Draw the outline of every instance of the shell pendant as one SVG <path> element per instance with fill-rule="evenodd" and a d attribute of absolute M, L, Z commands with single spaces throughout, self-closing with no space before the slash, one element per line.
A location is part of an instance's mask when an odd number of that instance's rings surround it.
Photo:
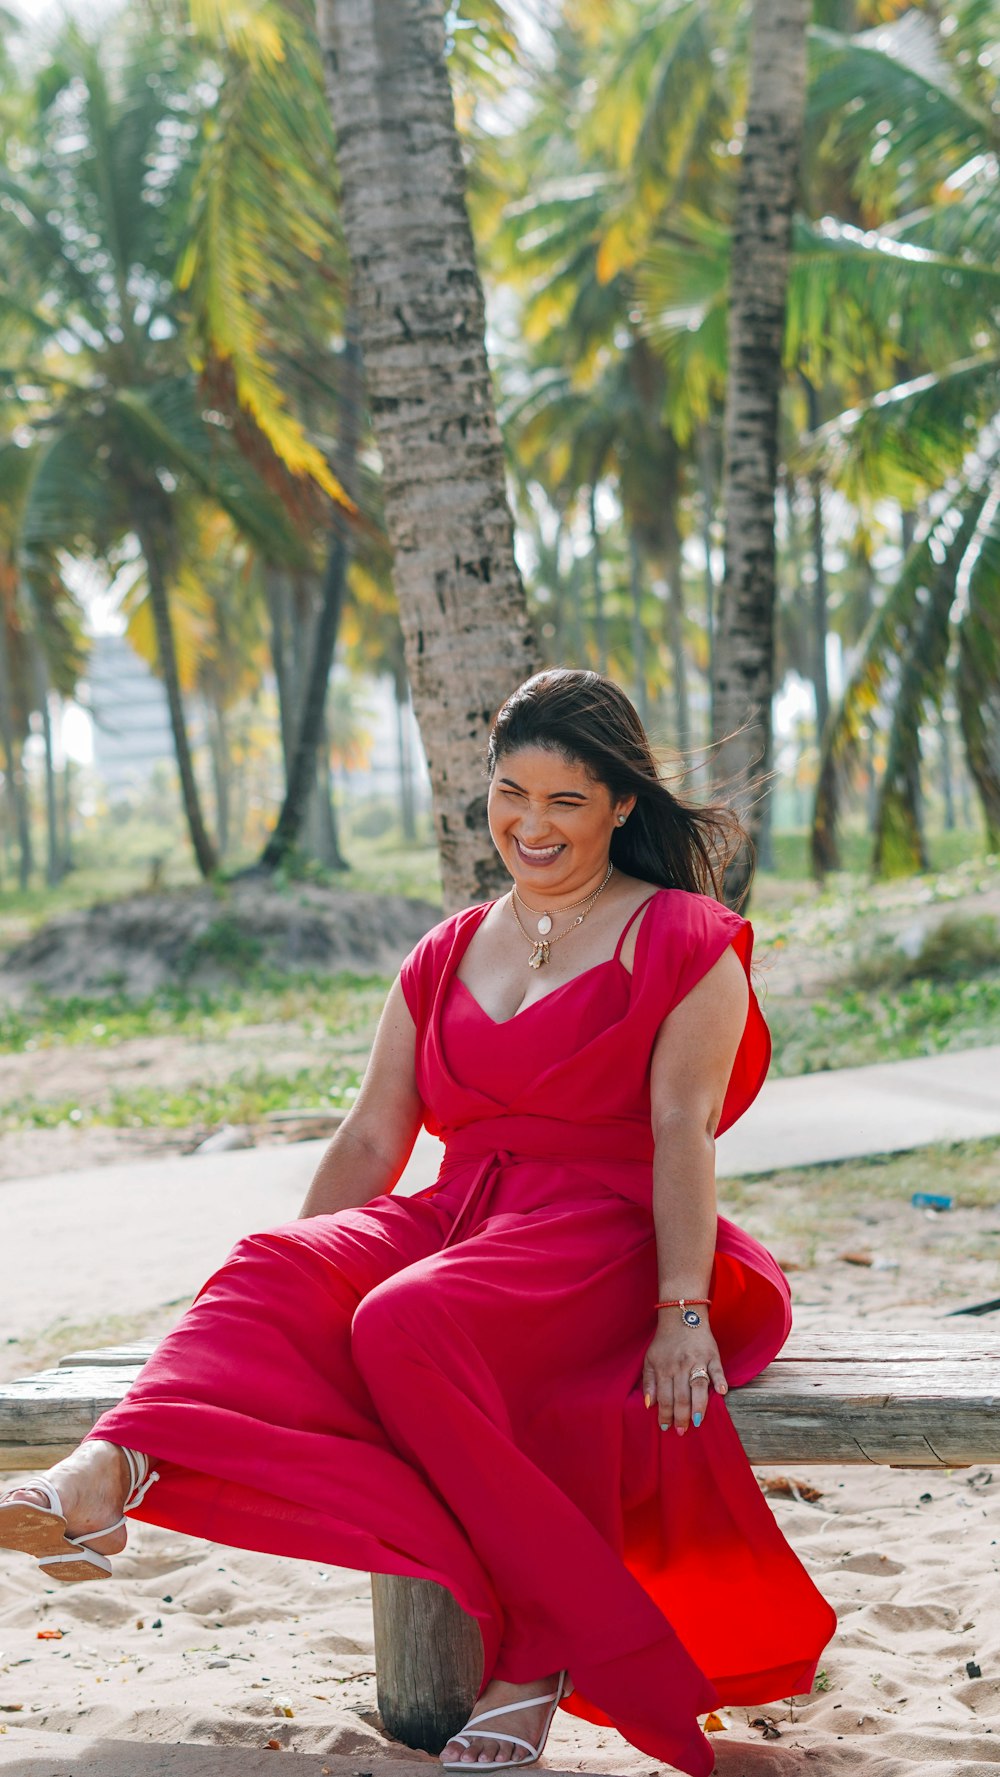
<path fill-rule="evenodd" d="M 528 960 L 528 967 L 537 970 L 549 961 L 550 944 L 542 938 L 534 943 L 531 955 Z"/>

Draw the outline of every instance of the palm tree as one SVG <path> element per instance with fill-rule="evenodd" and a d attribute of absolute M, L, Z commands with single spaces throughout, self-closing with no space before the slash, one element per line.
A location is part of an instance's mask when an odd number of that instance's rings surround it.
<path fill-rule="evenodd" d="M 775 509 L 782 358 L 793 214 L 801 158 L 806 87 L 806 0 L 755 0 L 746 129 L 732 238 L 723 505 L 726 515 L 725 576 L 714 658 L 714 714 L 718 744 L 713 760 L 714 779 L 739 792 L 752 841 L 760 834 L 762 803 L 750 794 L 755 767 L 770 770 L 771 702 L 774 687 Z M 727 872 L 726 895 L 734 906 L 745 900 L 752 864 L 745 850 Z"/>
<path fill-rule="evenodd" d="M 84 663 L 83 614 L 63 577 L 57 551 L 49 546 L 23 548 L 23 510 L 33 479 L 38 446 L 28 447 L 11 442 L 0 447 L 0 739 L 3 745 L 7 780 L 19 839 L 21 885 L 26 888 L 32 869 L 30 814 L 27 783 L 21 755 L 32 711 L 40 716 L 44 748 L 47 855 L 46 877 L 50 885 L 59 880 L 65 867 L 59 822 L 49 699 L 53 693 L 69 698 L 75 690 Z"/>
<path fill-rule="evenodd" d="M 501 886 L 502 872 L 488 839 L 481 759 L 491 717 L 502 697 L 538 663 L 515 559 L 503 459 L 484 344 L 484 307 L 465 199 L 465 182 L 445 59 L 444 10 L 440 0 L 399 0 L 391 9 L 369 0 L 324 0 L 317 13 L 337 140 L 343 231 L 350 252 L 370 415 L 383 466 L 383 495 L 414 702 L 428 757 L 446 905 L 487 897 Z"/>
<path fill-rule="evenodd" d="M 910 12 L 877 35 L 823 33 L 813 101 L 817 113 L 836 131 L 830 146 L 848 163 L 856 154 L 859 132 L 879 121 L 885 153 L 858 178 L 879 181 L 878 198 L 891 212 L 880 228 L 825 228 L 825 264 L 812 298 L 818 327 L 839 314 L 862 314 L 903 376 L 871 398 L 859 401 L 819 430 L 803 464 L 820 463 L 828 478 L 866 509 L 888 495 L 921 516 L 896 581 L 868 623 L 848 685 L 825 738 L 813 830 L 813 864 L 818 875 L 838 864 L 836 827 L 846 785 L 871 723 L 885 729 L 887 764 L 876 803 L 873 865 L 882 874 L 922 868 L 927 860 L 920 819 L 922 730 L 950 692 L 957 704 L 968 766 L 978 792 L 990 844 L 1000 843 L 1000 428 L 1000 182 L 996 169 L 997 130 L 986 63 L 994 39 L 995 9 L 962 0 L 945 29 L 935 15 Z"/>
<path fill-rule="evenodd" d="M 142 25 L 125 31 L 110 64 L 80 30 L 67 29 L 54 64 L 61 85 L 43 84 L 33 116 L 9 151 L 0 186 L 6 201 L 0 212 L 0 325 L 19 347 L 4 369 L 4 397 L 38 442 L 24 504 L 21 547 L 26 551 L 66 546 L 112 554 L 130 534 L 138 540 L 148 587 L 188 826 L 200 870 L 210 876 L 218 860 L 203 818 L 187 730 L 169 599 L 170 582 L 179 570 L 183 504 L 194 495 L 214 500 L 267 556 L 301 562 L 309 556 L 282 508 L 234 446 L 231 425 L 203 398 L 185 346 L 174 281 L 176 255 L 191 201 L 192 159 L 178 151 L 177 119 L 187 111 L 193 136 L 203 100 L 195 64 L 184 65 L 176 43 Z"/>

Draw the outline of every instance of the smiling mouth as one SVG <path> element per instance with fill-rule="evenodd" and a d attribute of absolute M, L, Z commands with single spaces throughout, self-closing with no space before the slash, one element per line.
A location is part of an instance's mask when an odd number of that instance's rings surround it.
<path fill-rule="evenodd" d="M 515 844 L 520 855 L 526 862 L 542 864 L 551 861 L 565 848 L 562 843 L 547 847 L 527 848 L 521 841 L 515 837 Z"/>

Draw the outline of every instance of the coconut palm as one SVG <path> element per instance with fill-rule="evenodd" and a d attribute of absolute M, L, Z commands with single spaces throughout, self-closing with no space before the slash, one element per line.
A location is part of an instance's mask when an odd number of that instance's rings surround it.
<path fill-rule="evenodd" d="M 7 342 L 3 397 L 37 443 L 23 507 L 23 550 L 73 547 L 113 555 L 130 535 L 138 540 L 153 615 L 159 667 L 167 697 L 187 822 L 199 868 L 208 876 L 217 863 L 203 817 L 189 744 L 168 592 L 180 564 L 181 510 L 192 493 L 217 502 L 266 555 L 296 561 L 309 556 L 283 509 L 235 446 L 230 425 L 204 398 L 187 353 L 174 278 L 177 249 L 191 201 L 193 162 L 183 147 L 196 134 L 204 99 L 196 65 L 182 66 L 184 47 L 141 24 L 123 27 L 113 53 L 100 50 L 76 27 L 66 30 L 19 135 L 8 140 L 6 165 L 0 173 L 0 333 Z"/>
<path fill-rule="evenodd" d="M 775 519 L 782 357 L 793 213 L 801 163 L 806 86 L 806 0 L 755 0 L 746 129 L 732 232 L 732 272 L 729 301 L 723 504 L 726 515 L 725 575 L 715 648 L 713 708 L 718 746 L 713 757 L 713 776 L 740 796 L 752 841 L 760 834 L 763 807 L 749 792 L 758 767 L 768 772 L 771 761 L 771 703 L 774 687 Z M 752 862 L 745 849 L 727 872 L 726 895 L 733 904 L 741 904 L 749 886 Z"/>
<path fill-rule="evenodd" d="M 23 544 L 23 508 L 32 483 L 38 448 L 9 442 L 0 448 L 0 735 L 19 842 L 21 885 L 26 888 L 32 868 L 30 809 L 21 753 L 33 711 L 39 714 L 44 748 L 48 883 L 57 883 L 65 867 L 58 812 L 49 696 L 70 697 L 74 692 L 86 657 L 81 610 L 63 577 L 57 551 L 44 545 L 28 549 Z"/>
<path fill-rule="evenodd" d="M 837 863 L 836 822 L 849 772 L 870 722 L 886 729 L 887 764 L 876 813 L 874 864 L 884 872 L 919 868 L 927 863 L 919 816 L 922 728 L 951 688 L 991 844 L 1000 841 L 1000 336 L 1000 181 L 996 168 L 997 127 L 988 72 L 1000 9 L 977 0 L 962 0 L 945 31 L 934 16 L 908 14 L 877 38 L 825 35 L 815 99 L 836 122 L 836 145 L 846 161 L 856 150 L 856 131 L 878 111 L 886 150 L 875 169 L 898 214 L 879 230 L 828 230 L 834 249 L 815 295 L 818 324 L 839 310 L 862 308 L 905 371 L 903 378 L 820 428 L 811 455 L 850 497 L 868 506 L 888 494 L 925 515 L 897 580 L 867 628 L 844 698 L 826 733 L 813 833 L 814 866 L 821 873 Z"/>
<path fill-rule="evenodd" d="M 326 0 L 318 17 L 337 139 L 342 222 L 352 264 L 370 413 L 383 467 L 383 495 L 414 701 L 429 761 L 446 904 L 454 904 L 492 894 L 502 873 L 487 837 L 481 758 L 492 714 L 504 694 L 538 662 L 514 554 L 503 457 L 484 344 L 483 300 L 465 199 L 465 181 L 445 58 L 444 7 L 440 0 L 400 0 L 390 10 L 369 0 Z"/>

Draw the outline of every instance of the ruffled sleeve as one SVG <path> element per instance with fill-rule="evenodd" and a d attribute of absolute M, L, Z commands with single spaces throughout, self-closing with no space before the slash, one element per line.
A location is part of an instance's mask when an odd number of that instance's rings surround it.
<path fill-rule="evenodd" d="M 732 1126 L 755 1099 L 767 1073 L 771 1057 L 771 1038 L 750 976 L 754 934 L 749 921 L 709 896 L 671 889 L 663 894 L 667 915 L 661 934 L 667 978 L 667 1000 L 664 1016 L 677 1006 L 732 945 L 746 973 L 749 990 L 747 1018 L 730 1077 L 716 1136 Z"/>
<path fill-rule="evenodd" d="M 453 915 L 429 929 L 404 959 L 400 969 L 400 982 L 405 1001 L 419 1033 L 423 1030 L 431 1007 L 443 963 L 451 949 L 457 917 Z"/>

